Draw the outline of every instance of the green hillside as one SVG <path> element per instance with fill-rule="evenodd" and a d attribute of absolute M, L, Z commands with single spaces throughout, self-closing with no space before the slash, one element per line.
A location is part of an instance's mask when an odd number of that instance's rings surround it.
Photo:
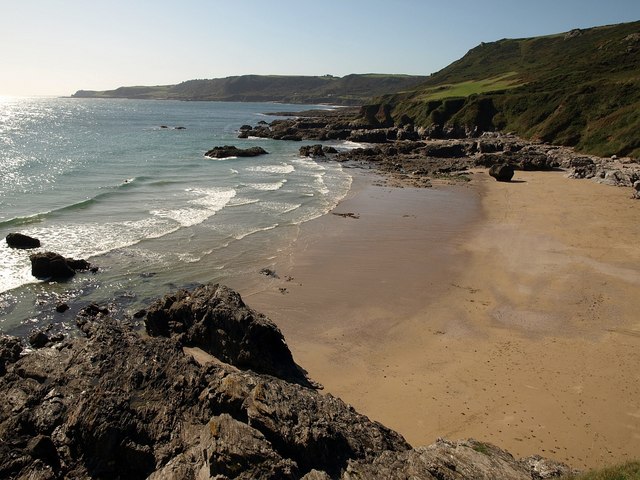
<path fill-rule="evenodd" d="M 640 26 L 640 22 L 572 31 L 564 34 L 524 39 L 505 39 L 490 43 L 484 43 L 469 51 L 464 57 L 429 77 L 424 83 L 408 92 L 382 96 L 375 103 L 388 104 L 392 117 L 397 120 L 408 114 L 418 126 L 443 125 L 490 130 L 514 131 L 521 135 L 553 143 L 574 146 L 579 150 L 606 156 L 614 154 L 640 157 Z"/>
<path fill-rule="evenodd" d="M 372 74 L 353 75 L 343 77 L 325 76 L 278 76 L 248 75 L 205 80 L 189 80 L 176 85 L 121 87 L 115 90 L 101 91 L 80 90 L 72 96 L 78 98 L 121 98 L 144 99 L 166 99 L 198 101 L 275 101 L 289 103 L 328 103 L 340 105 L 358 105 L 376 96 L 410 89 L 423 82 L 428 77 L 402 75 Z"/>

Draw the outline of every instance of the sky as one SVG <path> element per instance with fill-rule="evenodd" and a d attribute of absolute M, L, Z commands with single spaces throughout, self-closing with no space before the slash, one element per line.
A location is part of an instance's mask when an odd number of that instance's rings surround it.
<path fill-rule="evenodd" d="M 122 86 L 172 84 L 195 78 L 216 78 L 242 74 L 331 75 L 341 76 L 352 73 L 398 73 L 427 75 L 437 71 L 459 58 L 479 43 L 557 33 L 573 29 L 640 20 L 640 0 L 350 0 L 170 0 L 108 0 L 0 0 L 0 95 L 69 95 L 80 89 L 101 90 Z"/>

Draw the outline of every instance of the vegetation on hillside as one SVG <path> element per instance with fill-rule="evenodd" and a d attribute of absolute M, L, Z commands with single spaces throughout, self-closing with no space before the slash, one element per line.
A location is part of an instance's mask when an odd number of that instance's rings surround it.
<path fill-rule="evenodd" d="M 640 480 L 640 462 L 630 462 L 628 463 L 592 471 L 577 475 L 572 475 L 567 477 L 563 477 L 563 480 Z"/>
<path fill-rule="evenodd" d="M 353 75 L 343 77 L 325 76 L 305 76 L 249 75 L 203 80 L 189 80 L 176 85 L 121 87 L 114 90 L 102 91 L 94 91 L 80 90 L 72 96 L 78 98 L 121 98 L 144 99 L 165 99 L 199 101 L 275 101 L 289 103 L 304 103 L 308 104 L 327 103 L 339 105 L 359 105 L 375 96 L 401 91 L 412 88 L 424 81 L 427 77 L 403 75 L 371 74 Z"/>
<path fill-rule="evenodd" d="M 482 44 L 468 52 L 464 57 L 429 77 L 423 84 L 408 91 L 378 98 L 375 103 L 388 104 L 392 117 L 397 120 L 408 114 L 418 126 L 449 125 L 486 130 L 506 130 L 552 143 L 573 146 L 580 150 L 600 155 L 640 156 L 640 74 L 640 22 L 584 29 L 563 34 L 525 39 L 508 39 Z"/>

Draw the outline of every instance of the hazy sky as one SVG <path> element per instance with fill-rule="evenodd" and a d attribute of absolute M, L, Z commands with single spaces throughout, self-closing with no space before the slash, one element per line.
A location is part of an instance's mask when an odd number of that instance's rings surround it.
<path fill-rule="evenodd" d="M 79 89 L 109 89 L 124 85 L 148 85 L 177 83 L 184 80 L 246 74 L 291 74 L 312 75 L 380 72 L 389 73 L 430 74 L 444 67 L 481 42 L 562 32 L 576 28 L 640 20 L 640 0 L 379 0 L 237 0 L 233 1 L 199 0 L 108 0 L 0 0 L 0 95 L 68 95 Z"/>

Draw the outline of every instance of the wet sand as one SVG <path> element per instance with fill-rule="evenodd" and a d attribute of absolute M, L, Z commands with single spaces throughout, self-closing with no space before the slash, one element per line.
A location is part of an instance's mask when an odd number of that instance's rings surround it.
<path fill-rule="evenodd" d="M 352 404 L 356 409 L 402 433 L 413 446 L 433 443 L 438 436 L 453 439 L 470 437 L 495 443 L 519 457 L 537 453 L 568 462 L 576 468 L 593 467 L 640 457 L 640 207 L 630 199 L 628 190 L 565 178 L 562 172 L 516 172 L 517 183 L 497 183 L 484 172 L 476 172 L 470 184 L 425 189 L 377 187 L 375 177 L 357 176 L 353 191 L 333 212 L 357 214 L 359 218 L 328 215 L 303 226 L 295 246 L 272 265 L 280 278 L 262 278 L 257 289 L 241 291 L 247 304 L 268 315 L 280 326 L 296 359 L 329 392 Z"/>

